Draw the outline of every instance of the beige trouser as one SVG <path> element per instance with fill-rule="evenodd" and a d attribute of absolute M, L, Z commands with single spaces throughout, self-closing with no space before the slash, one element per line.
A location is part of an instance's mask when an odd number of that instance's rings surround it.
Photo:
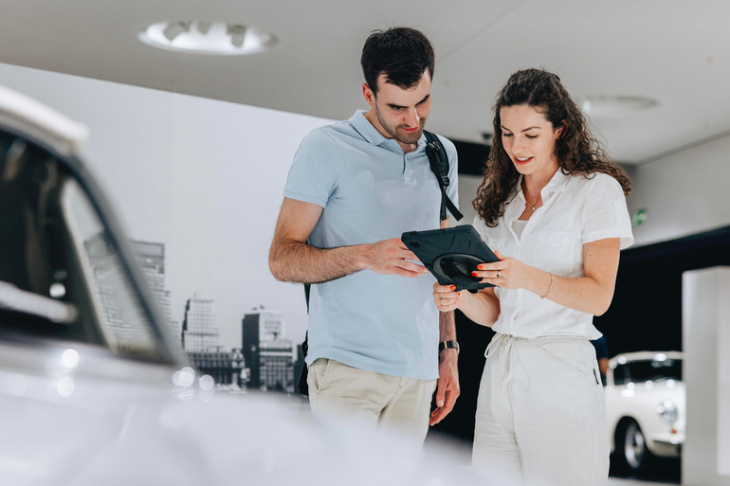
<path fill-rule="evenodd" d="M 336 414 L 352 417 L 375 427 L 405 435 L 423 443 L 428 431 L 431 399 L 436 386 L 436 380 L 422 380 L 392 376 L 363 370 L 351 367 L 333 360 L 319 358 L 309 367 L 308 380 L 310 405 L 314 414 Z"/>
<path fill-rule="evenodd" d="M 527 340 L 497 333 L 488 347 L 487 358 L 480 386 L 477 408 L 473 460 L 475 466 L 486 473 L 506 474 L 516 480 L 515 484 L 550 486 L 597 486 L 606 484 L 609 465 L 609 441 L 605 419 L 604 391 L 600 381 L 594 349 L 587 339 L 569 336 L 547 336 Z"/>

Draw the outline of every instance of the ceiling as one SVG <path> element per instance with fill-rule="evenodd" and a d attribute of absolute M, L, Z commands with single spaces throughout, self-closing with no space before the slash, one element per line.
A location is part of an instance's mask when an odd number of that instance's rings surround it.
<path fill-rule="evenodd" d="M 601 1 L 569 0 L 424 0 L 408 1 L 386 0 L 272 0 L 255 2 L 248 0 L 63 0 L 3 0 L 0 21 L 0 62 L 333 119 L 348 118 L 356 108 L 366 108 L 361 92 L 362 76 L 358 60 L 364 39 L 374 29 L 403 25 L 419 28 L 432 40 L 437 56 L 433 90 L 434 105 L 427 127 L 454 139 L 479 143 L 491 126 L 491 103 L 511 72 L 536 65 L 558 73 L 573 96 L 580 101 L 588 96 L 643 96 L 660 102 L 652 109 L 620 115 L 592 115 L 592 123 L 618 162 L 637 165 L 730 132 L 730 1 L 626 0 Z M 235 57 L 189 55 L 153 48 L 140 42 L 136 35 L 153 22 L 190 19 L 219 20 L 249 24 L 274 32 L 280 42 L 269 52 Z"/>

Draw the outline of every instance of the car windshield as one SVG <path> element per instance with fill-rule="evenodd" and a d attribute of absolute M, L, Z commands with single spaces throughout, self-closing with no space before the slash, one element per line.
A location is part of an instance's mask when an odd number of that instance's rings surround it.
<path fill-rule="evenodd" d="M 167 360 L 165 351 L 159 346 L 156 334 L 114 243 L 86 192 L 66 165 L 54 154 L 20 136 L 0 129 L 0 269 L 0 339 L 33 339 L 75 341 L 101 346 L 118 355 L 160 361 Z"/>
<path fill-rule="evenodd" d="M 635 383 L 668 379 L 681 380 L 682 376 L 682 361 L 678 359 L 665 358 L 661 359 L 634 361 L 630 361 L 624 365 L 627 380 Z"/>

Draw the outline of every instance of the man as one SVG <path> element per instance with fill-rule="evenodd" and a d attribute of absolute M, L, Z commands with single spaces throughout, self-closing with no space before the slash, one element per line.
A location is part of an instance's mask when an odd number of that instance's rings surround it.
<path fill-rule="evenodd" d="M 395 28 L 370 35 L 363 49 L 361 61 L 366 81 L 361 88 L 370 110 L 356 113 L 348 120 L 312 131 L 301 143 L 290 171 L 269 258 L 269 267 L 277 280 L 312 284 L 310 292 L 307 365 L 310 402 L 314 413 L 343 412 L 383 428 L 401 431 L 423 442 L 430 424 L 438 423 L 450 412 L 459 393 L 456 340 L 453 313 L 439 314 L 432 300 L 432 280 L 399 238 L 404 231 L 448 227 L 449 219 L 440 221 L 441 193 L 425 152 L 424 126 L 431 109 L 431 86 L 434 67 L 433 49 L 423 33 L 409 28 Z M 450 163 L 448 196 L 455 202 L 457 194 L 456 152 L 452 143 L 442 138 Z M 437 386 L 436 408 L 429 417 L 432 394 Z"/>

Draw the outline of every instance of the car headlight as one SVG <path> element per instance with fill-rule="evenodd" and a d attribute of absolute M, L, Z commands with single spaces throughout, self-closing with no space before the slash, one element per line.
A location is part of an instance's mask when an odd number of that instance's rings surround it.
<path fill-rule="evenodd" d="M 664 400 L 657 405 L 656 411 L 659 415 L 661 420 L 666 423 L 671 425 L 675 423 L 678 419 L 678 412 L 677 408 L 674 403 L 670 400 Z"/>

